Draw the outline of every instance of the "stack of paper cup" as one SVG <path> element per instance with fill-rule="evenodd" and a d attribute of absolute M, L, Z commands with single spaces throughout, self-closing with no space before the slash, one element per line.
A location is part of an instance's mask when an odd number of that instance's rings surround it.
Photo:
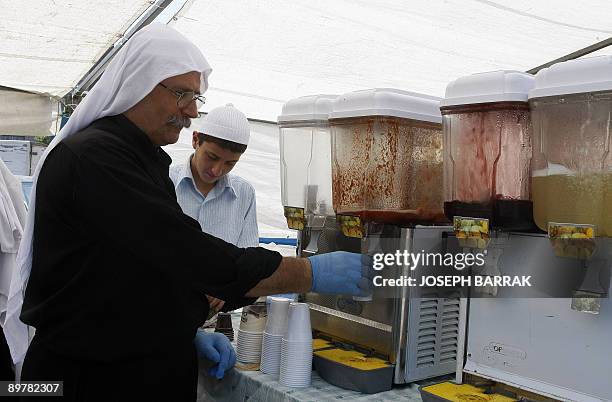
<path fill-rule="evenodd" d="M 312 334 L 309 308 L 307 304 L 303 303 L 290 303 L 289 310 L 287 331 L 282 340 L 281 349 L 281 357 L 279 381 L 281 385 L 292 387 L 308 387 L 311 383 L 312 359 Z"/>
<path fill-rule="evenodd" d="M 266 325 L 266 307 L 264 303 L 263 305 L 254 305 L 245 307 L 242 313 L 240 326 L 238 330 L 237 343 L 237 360 L 242 363 L 259 363 L 261 354 L 263 332 Z"/>
<path fill-rule="evenodd" d="M 263 336 L 263 340 L 260 369 L 263 373 L 275 375 L 279 375 L 281 354 L 281 343 L 287 329 L 288 317 L 288 312 L 290 300 L 286 298 L 276 297 L 269 298 L 270 303 L 268 309 L 268 317 L 265 330 Z"/>

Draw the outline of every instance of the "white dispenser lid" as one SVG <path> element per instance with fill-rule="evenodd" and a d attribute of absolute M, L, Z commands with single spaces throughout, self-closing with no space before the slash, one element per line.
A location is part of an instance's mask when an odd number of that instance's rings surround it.
<path fill-rule="evenodd" d="M 536 85 L 529 93 L 529 98 L 535 98 L 560 95 L 580 93 L 602 91 L 612 89 L 612 55 L 606 55 L 602 56 L 592 57 L 561 62 L 539 71 L 536 75 Z"/>
<path fill-rule="evenodd" d="M 283 105 L 282 113 L 278 118 L 278 124 L 302 121 L 316 121 L 327 120 L 332 108 L 332 102 L 338 95 L 309 95 L 290 100 Z"/>
<path fill-rule="evenodd" d="M 439 104 L 440 98 L 422 94 L 395 89 L 385 88 L 376 88 L 372 89 L 362 90 L 346 93 L 337 97 L 333 102 L 332 111 L 329 117 L 331 119 L 356 117 L 373 116 L 385 116 L 405 118 L 422 121 L 441 123 L 442 119 L 439 109 Z"/>
<path fill-rule="evenodd" d="M 497 102 L 527 102 L 528 98 L 528 92 L 535 86 L 535 79 L 533 75 L 524 72 L 500 70 L 474 74 L 456 79 L 448 84 L 446 90 L 445 97 L 440 104 L 441 107 Z"/>

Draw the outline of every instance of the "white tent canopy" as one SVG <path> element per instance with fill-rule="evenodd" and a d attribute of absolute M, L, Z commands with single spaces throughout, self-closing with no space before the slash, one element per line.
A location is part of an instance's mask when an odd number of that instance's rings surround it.
<path fill-rule="evenodd" d="M 461 75 L 498 69 L 526 70 L 612 36 L 609 20 L 612 13 L 612 3 L 606 0 L 587 0 L 578 2 L 570 0 L 404 0 L 371 1 L 271 0 L 250 1 L 194 0 L 174 23 L 175 27 L 200 46 L 214 70 L 208 95 L 210 107 L 233 100 L 248 112 L 249 117 L 275 120 L 282 103 L 294 97 L 318 93 L 337 93 L 371 87 L 393 87 L 442 96 L 447 83 Z M 153 2 L 145 0 L 113 0 L 102 2 L 74 0 L 69 3 L 44 0 L 30 0 L 23 2 L 0 0 L 0 86 L 61 96 L 69 92 L 100 57 Z M 182 5 L 186 0 L 174 0 Z"/>
<path fill-rule="evenodd" d="M 294 0 L 236 1 L 196 1 L 175 26 L 202 49 L 213 68 L 207 106 L 212 108 L 230 99 L 250 117 L 275 121 L 283 102 L 298 96 L 323 93 L 337 93 L 373 87 L 390 87 L 443 96 L 447 83 L 462 75 L 501 69 L 527 70 L 612 36 L 609 20 L 612 15 L 612 2 L 604 0 L 538 0 L 421 0 L 353 1 Z"/>
<path fill-rule="evenodd" d="M 611 37 L 612 2 L 605 0 L 392 0 L 365 1 L 361 0 L 294 0 L 289 2 L 280 0 L 191 0 L 172 24 L 201 48 L 213 69 L 203 111 L 231 102 L 253 119 L 276 121 L 283 103 L 295 97 L 313 94 L 338 94 L 363 88 L 390 87 L 443 96 L 447 83 L 466 74 L 502 69 L 527 70 Z M 16 1 L 0 0 L 0 85 L 60 97 L 69 92 L 101 57 L 145 11 L 159 3 L 145 0 L 112 0 L 101 2 L 74 0 L 69 3 L 41 0 Z M 278 163 L 278 141 L 275 126 L 265 125 L 254 126 L 251 144 L 235 171 L 254 183 L 257 192 L 258 214 L 262 235 L 289 234 L 282 217 Z M 178 144 L 166 148 L 176 162 L 182 162 L 190 152 L 190 134 L 184 131 Z M 176 0 L 163 12 L 165 21 L 182 7 L 186 0 Z M 597 53 L 612 53 L 611 47 Z"/>
<path fill-rule="evenodd" d="M 126 30 L 150 5 L 148 0 L 112 0 L 100 2 L 94 2 L 86 0 L 74 0 L 70 2 L 58 2 L 46 0 L 34 0 L 22 1 L 0 0 L 0 85 L 33 92 L 44 93 L 60 97 L 68 93 L 98 60 L 102 54 L 120 38 Z"/>

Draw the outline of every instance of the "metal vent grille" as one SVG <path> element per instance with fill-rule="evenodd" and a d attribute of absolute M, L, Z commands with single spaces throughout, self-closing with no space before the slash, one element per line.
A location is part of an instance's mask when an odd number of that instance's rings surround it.
<path fill-rule="evenodd" d="M 416 368 L 430 367 L 439 364 L 456 362 L 456 358 L 459 332 L 459 326 L 460 310 L 458 298 L 427 298 L 420 299 L 418 329 L 416 348 Z"/>
<path fill-rule="evenodd" d="M 437 333 L 439 317 L 438 299 L 432 298 L 430 299 L 421 299 L 419 311 L 419 327 L 416 358 L 416 368 L 435 366 L 437 343 Z"/>
<path fill-rule="evenodd" d="M 443 303 L 442 322 L 442 331 L 440 347 L 440 362 L 443 363 L 456 361 L 459 332 L 460 307 L 458 298 L 453 298 L 449 299 L 444 299 Z"/>

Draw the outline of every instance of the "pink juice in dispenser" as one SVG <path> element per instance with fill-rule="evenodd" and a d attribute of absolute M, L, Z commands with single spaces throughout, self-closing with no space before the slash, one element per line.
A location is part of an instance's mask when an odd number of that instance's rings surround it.
<path fill-rule="evenodd" d="M 528 89 L 532 87 L 533 77 L 527 74 L 516 72 L 496 71 L 461 78 L 448 85 L 446 98 L 441 103 L 442 107 L 444 134 L 444 170 L 445 214 L 450 219 L 456 216 L 490 219 L 491 227 L 509 230 L 531 231 L 535 229 L 532 216 L 531 189 L 530 185 L 531 137 L 530 112 L 526 101 Z"/>

